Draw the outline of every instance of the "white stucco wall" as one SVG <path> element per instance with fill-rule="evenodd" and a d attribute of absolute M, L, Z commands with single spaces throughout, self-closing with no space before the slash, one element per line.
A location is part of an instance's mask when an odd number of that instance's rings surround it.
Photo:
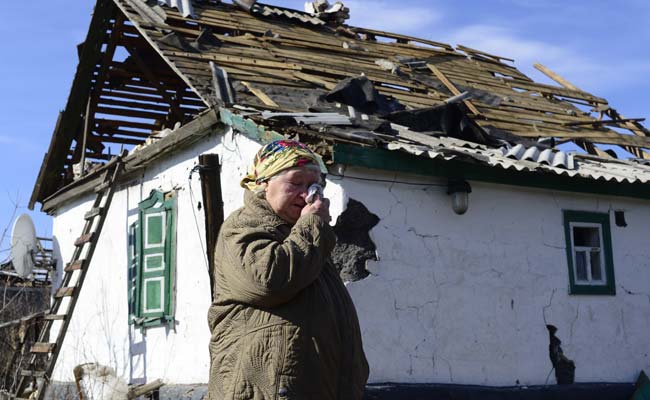
<path fill-rule="evenodd" d="M 628 199 L 537 190 L 473 182 L 468 213 L 460 216 L 453 213 L 445 187 L 379 183 L 345 178 L 339 182 L 347 196 L 362 202 L 382 220 L 370 233 L 378 249 L 379 262 L 369 262 L 370 277 L 348 285 L 361 320 L 365 350 L 371 366 L 371 381 L 430 382 L 489 385 L 524 385 L 554 383 L 548 351 L 549 337 L 546 324 L 556 325 L 565 355 L 576 362 L 576 382 L 633 382 L 642 368 L 650 368 L 650 336 L 647 329 L 650 324 L 650 244 L 647 233 L 650 222 L 649 203 Z M 562 213 L 565 209 L 610 213 L 617 295 L 613 296 L 577 296 L 568 294 L 569 282 Z M 369 170 L 348 169 L 345 175 L 424 183 L 422 178 L 390 174 L 376 174 Z M 625 210 L 628 227 L 616 227 L 612 210 Z"/>
<path fill-rule="evenodd" d="M 419 186 L 359 180 L 354 177 L 446 184 L 439 180 L 348 168 L 344 178 L 332 177 L 326 186 L 334 222 L 350 197 L 360 201 L 381 219 L 371 232 L 380 261 L 369 263 L 370 277 L 348 285 L 358 311 L 371 370 L 371 382 L 429 382 L 491 385 L 544 384 L 551 370 L 546 323 L 556 325 L 565 354 L 576 362 L 576 381 L 633 381 L 641 368 L 650 367 L 650 338 L 646 331 L 650 323 L 650 247 L 645 233 L 650 222 L 649 202 L 536 190 L 472 182 L 469 211 L 463 216 L 454 215 L 444 186 Z M 115 196 L 53 378 L 70 382 L 74 365 L 93 361 L 115 368 L 125 379 L 136 382 L 161 378 L 171 383 L 207 382 L 209 333 L 205 319 L 211 292 L 201 242 L 205 248 L 203 213 L 196 206 L 202 199 L 198 173 L 193 176 L 191 197 L 188 176 L 200 153 L 219 153 L 222 164 L 222 186 L 225 216 L 242 205 L 243 190 L 238 183 L 260 145 L 241 135 L 213 135 L 203 142 L 149 167 L 141 177 L 124 186 Z M 178 202 L 175 329 L 149 328 L 144 337 L 127 325 L 127 226 L 135 220 L 137 205 L 153 189 L 169 190 L 178 189 Z M 619 228 L 611 221 L 617 296 L 569 296 L 562 209 L 592 211 L 625 210 L 629 227 Z M 90 198 L 61 207 L 54 221 L 54 235 L 66 261 L 70 257 L 73 241 L 79 234 L 84 213 L 90 206 Z"/>
<path fill-rule="evenodd" d="M 139 177 L 121 186 L 115 194 L 60 355 L 54 374 L 54 380 L 73 381 L 73 367 L 82 363 L 95 362 L 114 368 L 120 376 L 130 382 L 142 382 L 160 378 L 168 382 L 183 384 L 207 382 L 209 359 L 207 348 L 209 333 L 207 325 L 207 310 L 211 301 L 205 249 L 205 230 L 203 209 L 197 205 L 203 202 L 198 172 L 188 181 L 191 169 L 198 163 L 198 155 L 205 153 L 218 153 L 222 163 L 222 183 L 226 215 L 242 205 L 243 191 L 239 186 L 239 180 L 260 145 L 244 137 L 215 133 L 202 142 L 148 167 Z M 177 224 L 176 243 L 175 310 L 176 326 L 171 330 L 165 327 L 148 328 L 144 337 L 139 331 L 128 325 L 127 290 L 127 227 L 137 219 L 137 206 L 153 189 L 177 191 Z M 59 270 L 71 258 L 74 240 L 81 234 L 84 213 L 89 210 L 94 197 L 90 196 L 59 208 L 56 213 L 53 225 L 54 238 L 61 252 Z"/>

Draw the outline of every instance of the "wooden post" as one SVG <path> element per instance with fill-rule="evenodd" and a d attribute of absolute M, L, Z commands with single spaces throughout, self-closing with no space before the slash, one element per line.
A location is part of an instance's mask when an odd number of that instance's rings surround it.
<path fill-rule="evenodd" d="M 212 298 L 214 299 L 215 282 L 214 271 L 215 260 L 214 259 L 214 251 L 216 244 L 219 231 L 224 220 L 223 201 L 221 188 L 219 155 L 215 154 L 204 154 L 199 156 L 200 175 L 204 208 L 206 236 L 207 253 L 209 268 L 208 272 L 209 274 Z"/>
<path fill-rule="evenodd" d="M 91 102 L 92 96 L 89 96 L 84 117 L 84 123 L 85 121 L 83 133 L 81 154 L 80 161 L 80 177 L 85 174 L 85 163 L 87 140 L 90 129 L 90 124 Z"/>

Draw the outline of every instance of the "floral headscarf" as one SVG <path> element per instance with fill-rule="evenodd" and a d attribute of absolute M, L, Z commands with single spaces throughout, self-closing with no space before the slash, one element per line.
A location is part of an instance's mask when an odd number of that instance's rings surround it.
<path fill-rule="evenodd" d="M 243 188 L 253 191 L 258 188 L 260 184 L 275 175 L 284 170 L 309 164 L 314 164 L 320 167 L 322 173 L 327 173 L 327 170 L 320 157 L 300 142 L 286 139 L 282 139 L 267 144 L 260 149 L 256 155 L 253 166 L 250 169 L 248 175 L 245 176 L 240 183 Z"/>

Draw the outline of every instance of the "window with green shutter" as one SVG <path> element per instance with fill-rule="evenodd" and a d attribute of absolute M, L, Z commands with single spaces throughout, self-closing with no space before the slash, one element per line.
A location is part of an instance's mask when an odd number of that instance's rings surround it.
<path fill-rule="evenodd" d="M 173 323 L 174 295 L 175 217 L 175 197 L 173 193 L 165 193 L 155 190 L 148 197 L 138 205 L 138 220 L 129 227 L 129 249 L 128 292 L 130 322 L 143 327 L 154 326 Z"/>
<path fill-rule="evenodd" d="M 609 214 L 577 211 L 564 210 L 564 220 L 566 247 L 569 271 L 570 294 L 611 295 L 616 295 Z"/>

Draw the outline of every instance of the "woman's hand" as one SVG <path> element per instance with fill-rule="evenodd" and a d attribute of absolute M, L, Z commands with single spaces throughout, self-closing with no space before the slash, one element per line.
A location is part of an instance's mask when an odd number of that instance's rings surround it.
<path fill-rule="evenodd" d="M 314 214 L 318 215 L 326 221 L 328 222 L 331 221 L 331 217 L 329 213 L 329 207 L 330 203 L 329 199 L 319 196 L 311 203 L 306 204 L 303 208 L 301 212 L 301 216 L 309 214 Z"/>

